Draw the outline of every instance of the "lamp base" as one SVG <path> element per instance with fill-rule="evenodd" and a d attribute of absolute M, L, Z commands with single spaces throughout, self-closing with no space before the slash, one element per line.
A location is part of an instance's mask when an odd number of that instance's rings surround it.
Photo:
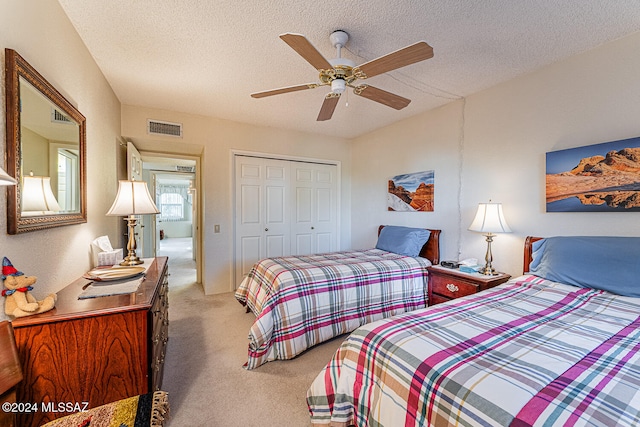
<path fill-rule="evenodd" d="M 485 235 L 487 245 L 487 249 L 485 257 L 486 262 L 484 268 L 480 272 L 485 275 L 495 275 L 497 274 L 496 270 L 492 266 L 493 257 L 491 250 L 491 245 L 494 235 L 490 232 Z"/>
<path fill-rule="evenodd" d="M 144 263 L 144 260 L 139 259 L 137 256 L 128 256 L 118 265 L 122 266 L 132 266 L 139 265 Z"/>
<path fill-rule="evenodd" d="M 135 236 L 135 227 L 137 223 L 136 217 L 132 214 L 126 218 L 128 229 L 128 234 L 127 255 L 124 259 L 119 265 L 124 266 L 133 266 L 145 263 L 136 254 L 136 250 L 137 246 Z"/>
<path fill-rule="evenodd" d="M 498 273 L 495 269 L 490 266 L 486 266 L 481 270 L 479 272 L 484 275 L 489 275 L 493 276 L 494 275 L 498 275 Z"/>

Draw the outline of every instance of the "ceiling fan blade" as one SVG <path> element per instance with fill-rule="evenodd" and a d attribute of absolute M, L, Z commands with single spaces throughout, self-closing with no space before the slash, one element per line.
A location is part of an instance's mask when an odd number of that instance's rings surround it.
<path fill-rule="evenodd" d="M 434 56 L 433 48 L 425 42 L 422 41 L 406 47 L 365 63 L 353 69 L 358 78 L 367 78 L 394 70 L 408 65 L 428 59 Z"/>
<path fill-rule="evenodd" d="M 361 96 L 368 99 L 385 105 L 398 110 L 405 108 L 412 101 L 408 99 L 372 86 L 363 84 L 354 88 L 354 94 Z"/>
<path fill-rule="evenodd" d="M 314 83 L 306 84 L 286 87 L 265 91 L 252 93 L 250 97 L 257 98 L 261 98 L 269 96 L 292 92 L 309 89 L 318 88 L 319 84 Z"/>
<path fill-rule="evenodd" d="M 292 48 L 316 69 L 318 70 L 327 69 L 331 69 L 332 65 L 318 51 L 303 35 L 290 33 L 280 34 L 280 38 Z"/>
<path fill-rule="evenodd" d="M 324 100 L 318 116 L 316 121 L 325 121 L 331 119 L 331 118 L 338 103 L 340 96 L 341 95 L 337 94 L 329 93 Z"/>

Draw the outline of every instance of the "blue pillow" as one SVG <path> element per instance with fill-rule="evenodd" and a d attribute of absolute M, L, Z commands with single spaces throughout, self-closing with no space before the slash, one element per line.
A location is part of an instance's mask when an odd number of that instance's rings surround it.
<path fill-rule="evenodd" d="M 430 231 L 425 229 L 397 226 L 384 226 L 379 235 L 376 248 L 403 255 L 413 257 L 418 257 L 421 250 L 424 245 L 430 237 Z"/>
<path fill-rule="evenodd" d="M 540 240 L 533 243 L 532 261 L 530 265 L 530 273 L 554 281 L 587 288 L 599 289 L 626 296 L 640 297 L 640 238 L 634 237 L 606 237 L 553 237 Z"/>

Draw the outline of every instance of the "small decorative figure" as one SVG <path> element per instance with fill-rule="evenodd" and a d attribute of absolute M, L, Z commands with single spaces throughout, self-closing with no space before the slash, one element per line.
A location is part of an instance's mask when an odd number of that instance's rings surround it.
<path fill-rule="evenodd" d="M 2 275 L 1 277 L 4 282 L 5 289 L 2 290 L 1 295 L 6 298 L 5 305 L 5 314 L 16 317 L 23 317 L 48 311 L 54 308 L 57 297 L 57 294 L 50 294 L 45 299 L 38 301 L 30 292 L 38 278 L 34 276 L 25 276 L 23 272 L 17 270 L 8 258 L 4 257 L 2 264 Z"/>

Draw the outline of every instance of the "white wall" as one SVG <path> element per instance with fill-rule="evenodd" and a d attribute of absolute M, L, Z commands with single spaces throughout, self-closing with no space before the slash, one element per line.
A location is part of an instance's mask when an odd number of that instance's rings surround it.
<path fill-rule="evenodd" d="M 164 230 L 164 235 L 166 239 L 175 238 L 179 238 L 192 237 L 192 223 L 189 221 L 164 221 L 159 224 L 160 229 Z"/>
<path fill-rule="evenodd" d="M 412 226 L 444 230 L 441 242 L 442 259 L 457 258 L 458 237 L 460 173 L 459 145 L 461 140 L 461 116 L 463 101 L 457 101 L 426 114 L 411 118 L 353 140 L 352 208 L 352 247 L 357 248 L 375 247 L 378 226 L 383 224 Z M 425 171 L 434 170 L 434 212 L 393 212 L 387 210 L 386 197 L 389 179 L 397 174 Z"/>
<path fill-rule="evenodd" d="M 176 112 L 124 105 L 122 109 L 122 134 L 142 150 L 181 153 L 202 152 L 200 187 L 203 193 L 204 215 L 203 286 L 206 294 L 232 291 L 237 284 L 232 281 L 233 239 L 232 182 L 232 151 L 236 150 L 340 161 L 342 170 L 341 193 L 341 214 L 340 243 L 342 248 L 348 248 L 351 242 L 350 228 L 351 224 L 350 203 L 351 189 L 351 147 L 348 141 L 342 139 L 265 127 L 254 126 L 225 120 Z M 148 118 L 183 124 L 183 139 L 147 135 L 146 124 Z M 213 233 L 215 223 L 221 225 L 221 233 Z"/>
<path fill-rule="evenodd" d="M 462 115 L 461 101 L 356 139 L 353 152 L 353 217 L 352 230 L 355 245 L 372 242 L 371 233 L 375 224 L 383 221 L 443 228 L 443 258 L 458 258 L 458 241 L 461 258 L 473 256 L 483 261 L 486 248 L 484 236 L 466 230 L 473 218 L 478 203 L 490 200 L 503 203 L 505 214 L 514 233 L 496 236 L 493 243 L 494 266 L 513 275 L 522 273 L 523 242 L 526 235 L 625 235 L 640 236 L 640 214 L 636 212 L 618 213 L 545 213 L 545 152 L 640 136 L 640 54 L 640 33 L 611 43 L 468 97 Z M 434 213 L 388 214 L 381 199 L 386 189 L 384 182 L 392 174 L 419 170 L 435 168 L 436 199 Z M 460 123 L 464 118 L 463 141 L 459 151 Z M 380 159 L 376 168 L 366 167 L 375 158 Z M 459 212 L 455 194 L 460 191 Z"/>
<path fill-rule="evenodd" d="M 90 242 L 99 235 L 110 235 L 111 240 L 115 238 L 116 218 L 104 217 L 117 190 L 115 155 L 117 137 L 120 133 L 120 106 L 119 102 L 59 5 L 57 1 L 25 0 L 5 0 L 0 3 L 0 59 L 4 65 L 4 48 L 14 49 L 68 99 L 86 117 L 87 133 L 87 167 L 88 223 L 14 235 L 6 235 L 6 190 L 0 187 L 0 257 L 7 256 L 18 270 L 38 277 L 33 294 L 40 298 L 65 286 L 90 268 Z M 4 69 L 3 65 L 0 69 L 0 100 L 2 115 L 0 122 L 0 133 L 3 139 L 2 150 L 6 148 Z"/>
<path fill-rule="evenodd" d="M 640 79 L 638 75 L 640 68 L 640 32 L 562 62 L 554 64 L 542 70 L 475 95 L 468 98 L 466 115 L 463 190 L 463 215 L 465 223 L 471 221 L 476 204 L 489 198 L 503 203 L 507 220 L 514 231 L 512 235 L 496 237 L 494 247 L 494 254 L 499 266 L 514 274 L 522 271 L 522 240 L 527 235 L 627 235 L 640 236 L 640 214 L 636 212 L 596 213 L 545 213 L 545 152 L 640 136 Z M 475 253 L 485 251 L 481 236 L 468 232 L 463 234 L 463 248 Z M 484 165 L 492 165 L 491 172 L 481 172 L 487 169 Z M 473 178 L 484 175 L 483 181 Z"/>

